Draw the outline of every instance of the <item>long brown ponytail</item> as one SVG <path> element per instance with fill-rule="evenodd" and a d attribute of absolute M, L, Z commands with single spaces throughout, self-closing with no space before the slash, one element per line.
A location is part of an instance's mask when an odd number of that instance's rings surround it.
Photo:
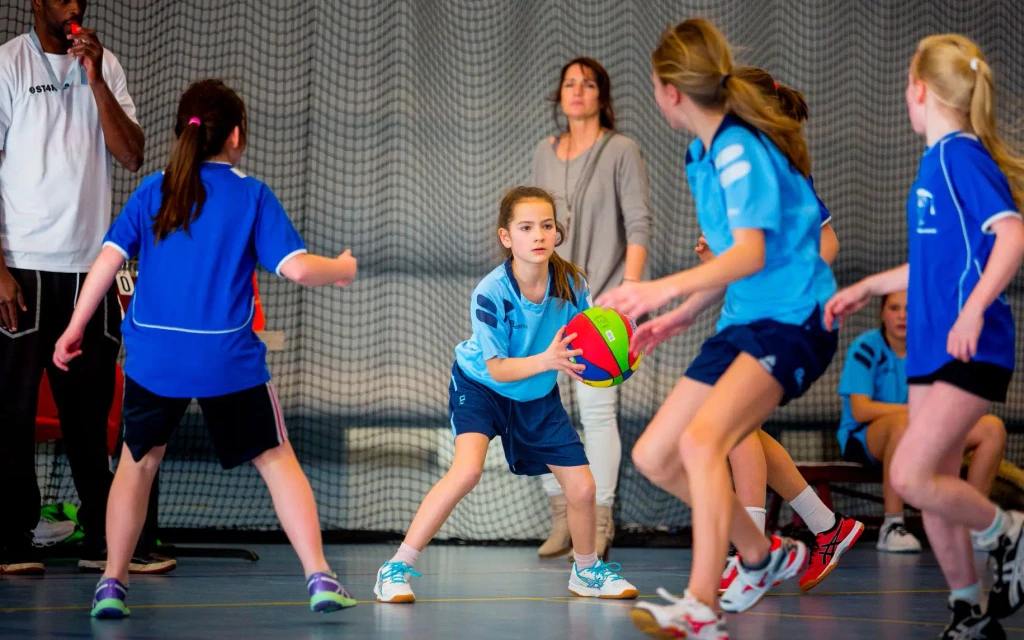
<path fill-rule="evenodd" d="M 179 229 L 189 233 L 189 223 L 198 219 L 206 200 L 206 191 L 201 179 L 200 170 L 203 161 L 220 153 L 235 127 L 239 128 L 243 144 L 246 136 L 247 118 L 245 105 L 236 93 L 219 80 L 207 79 L 192 84 L 180 99 L 174 131 L 176 138 L 161 186 L 161 205 L 152 227 L 157 243 Z"/>
<path fill-rule="evenodd" d="M 689 19 L 665 31 L 652 55 L 652 62 L 655 73 L 663 84 L 670 84 L 689 97 L 697 104 L 706 108 L 716 107 L 733 114 L 765 134 L 803 175 L 809 175 L 811 166 L 808 150 L 800 122 L 770 108 L 772 103 L 753 83 L 734 73 L 734 65 L 727 41 L 717 29 L 704 19 Z"/>
<path fill-rule="evenodd" d="M 556 211 L 555 203 L 551 194 L 542 188 L 530 186 L 518 186 L 508 191 L 502 198 L 499 209 L 498 229 L 510 230 L 513 221 L 515 208 L 518 204 L 532 200 L 539 200 L 550 204 L 554 216 Z M 557 253 L 553 253 L 549 260 L 552 267 L 552 277 L 555 288 L 555 294 L 559 299 L 559 306 L 574 298 L 573 287 L 579 289 L 584 277 L 583 270 L 576 265 L 560 257 Z M 556 219 L 555 223 L 559 236 L 556 246 L 560 246 L 565 237 L 565 229 Z M 512 250 L 501 245 L 501 249 L 505 258 L 511 258 Z"/>

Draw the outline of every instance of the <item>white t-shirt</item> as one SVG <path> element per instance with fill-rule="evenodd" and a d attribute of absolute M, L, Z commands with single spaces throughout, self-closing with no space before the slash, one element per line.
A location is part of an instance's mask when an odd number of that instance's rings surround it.
<path fill-rule="evenodd" d="M 54 87 L 43 59 L 29 35 L 20 35 L 0 47 L 0 194 L 0 236 L 5 262 L 9 267 L 56 272 L 86 272 L 100 252 L 103 237 L 111 222 L 111 158 L 105 143 L 95 99 L 79 64 L 68 55 L 46 54 L 62 87 Z M 103 77 L 129 119 L 137 123 L 135 107 L 128 92 L 124 72 L 113 53 L 104 50 Z"/>

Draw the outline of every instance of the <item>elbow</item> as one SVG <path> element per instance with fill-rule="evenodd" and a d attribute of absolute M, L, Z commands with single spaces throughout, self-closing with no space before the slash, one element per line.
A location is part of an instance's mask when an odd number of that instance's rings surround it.
<path fill-rule="evenodd" d="M 501 367 L 497 365 L 499 361 L 496 359 L 487 360 L 486 366 L 489 374 L 494 381 L 500 383 L 504 383 L 510 381 L 503 373 Z"/>
<path fill-rule="evenodd" d="M 130 155 L 121 161 L 122 166 L 131 173 L 136 173 L 141 170 L 144 163 L 144 155 L 141 151 Z"/>
<path fill-rule="evenodd" d="M 279 269 L 279 274 L 291 281 L 303 286 L 310 286 L 312 274 L 307 261 L 303 259 L 303 255 L 297 255 L 285 262 Z"/>

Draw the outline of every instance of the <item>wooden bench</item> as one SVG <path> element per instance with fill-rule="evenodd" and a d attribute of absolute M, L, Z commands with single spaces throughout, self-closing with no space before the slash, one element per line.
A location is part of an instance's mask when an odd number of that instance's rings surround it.
<path fill-rule="evenodd" d="M 798 469 L 810 486 L 815 489 L 823 503 L 829 508 L 833 509 L 832 492 L 879 503 L 883 502 L 880 497 L 845 487 L 832 486 L 838 483 L 869 484 L 882 482 L 881 468 L 866 467 L 860 463 L 840 462 L 805 462 L 796 464 Z M 772 493 L 766 518 L 766 531 L 775 531 L 778 527 L 778 521 L 783 501 L 777 493 Z M 794 514 L 794 524 L 803 524 L 798 515 Z"/>

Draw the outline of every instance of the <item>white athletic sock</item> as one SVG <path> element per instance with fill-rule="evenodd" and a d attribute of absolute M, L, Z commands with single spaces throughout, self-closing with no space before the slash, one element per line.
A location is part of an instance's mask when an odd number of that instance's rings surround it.
<path fill-rule="evenodd" d="M 884 516 L 884 520 L 882 526 L 883 531 L 888 528 L 891 524 L 895 523 L 904 524 L 904 513 L 897 513 L 893 514 L 887 513 Z"/>
<path fill-rule="evenodd" d="M 746 507 L 745 509 L 757 526 L 760 533 L 765 534 L 766 516 L 766 509 L 755 507 Z"/>
<path fill-rule="evenodd" d="M 587 569 L 592 567 L 599 561 L 596 552 L 587 555 L 583 555 L 573 551 L 576 565 L 579 570 Z"/>
<path fill-rule="evenodd" d="M 404 562 L 407 566 L 412 567 L 414 566 L 420 552 L 409 545 L 403 542 L 398 551 L 391 561 L 394 562 Z"/>
<path fill-rule="evenodd" d="M 836 523 L 836 518 L 834 512 L 824 505 L 811 486 L 807 486 L 790 504 L 795 512 L 800 516 L 814 534 L 818 534 L 831 529 Z"/>

